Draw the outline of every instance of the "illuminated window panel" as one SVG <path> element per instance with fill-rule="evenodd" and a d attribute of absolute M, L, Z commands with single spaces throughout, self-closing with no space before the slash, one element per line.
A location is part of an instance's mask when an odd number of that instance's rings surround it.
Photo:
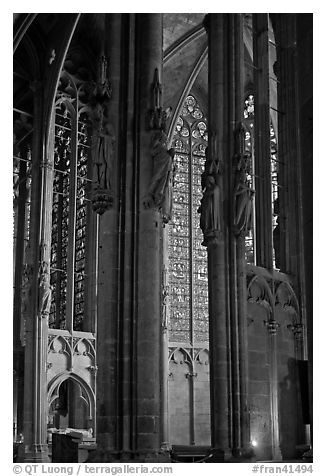
<path fill-rule="evenodd" d="M 279 185 L 278 172 L 279 164 L 277 156 L 277 138 L 271 121 L 270 128 L 270 147 L 271 181 L 273 233 L 273 264 L 274 268 L 277 267 L 275 252 L 278 227 L 279 209 L 278 199 L 280 183 Z M 254 95 L 249 95 L 245 101 L 244 114 L 244 123 L 246 131 L 245 138 L 245 149 L 250 153 L 249 164 L 249 173 L 248 178 L 252 188 L 255 189 L 254 144 Z M 248 233 L 245 238 L 245 244 L 246 260 L 248 263 L 255 264 L 255 199 L 254 197 L 253 216 L 253 227 Z"/>
<path fill-rule="evenodd" d="M 52 298 L 49 320 L 49 327 L 67 329 L 67 320 L 69 320 L 73 329 L 82 331 L 85 316 L 86 248 L 86 233 L 90 202 L 89 198 L 90 182 L 88 162 L 88 158 L 90 151 L 90 140 L 87 128 L 87 119 L 84 115 L 77 118 L 77 114 L 70 116 L 65 106 L 57 106 L 55 121 L 54 178 L 53 183 L 52 236 L 51 245 L 51 283 L 53 287 Z M 72 127 L 73 123 L 78 125 L 78 138 L 75 150 L 71 147 Z M 69 317 L 66 312 L 70 308 L 67 304 L 69 286 L 71 290 L 73 302 Z M 73 269 L 68 269 L 68 253 L 73 257 Z"/>
<path fill-rule="evenodd" d="M 207 251 L 201 244 L 203 240 L 202 233 L 199 225 L 200 217 L 198 210 L 202 196 L 201 175 L 204 171 L 205 153 L 208 138 L 207 131 L 207 122 L 194 96 L 189 95 L 186 100 L 180 116 L 177 121 L 172 143 L 176 151 L 175 158 L 176 173 L 174 177 L 173 208 L 172 222 L 169 226 L 168 233 L 170 312 L 169 342 L 182 342 L 192 346 L 196 342 L 208 342 L 208 296 L 207 273 Z"/>

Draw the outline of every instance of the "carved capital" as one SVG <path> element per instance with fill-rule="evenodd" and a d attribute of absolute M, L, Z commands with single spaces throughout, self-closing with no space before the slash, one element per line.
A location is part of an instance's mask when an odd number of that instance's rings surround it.
<path fill-rule="evenodd" d="M 96 365 L 92 365 L 88 367 L 88 369 L 92 374 L 96 375 L 98 370 L 98 366 Z"/>
<path fill-rule="evenodd" d="M 303 338 L 303 324 L 301 323 L 294 323 L 288 325 L 287 328 L 292 331 L 294 336 L 295 340 L 302 340 Z"/>
<path fill-rule="evenodd" d="M 101 215 L 106 211 L 112 208 L 114 200 L 112 195 L 109 191 L 108 189 L 95 188 L 93 191 L 92 200 L 92 208 L 97 214 Z"/>
<path fill-rule="evenodd" d="M 271 320 L 265 321 L 264 322 L 265 326 L 266 326 L 268 331 L 270 335 L 276 335 L 277 331 L 280 326 L 280 325 L 276 320 L 272 319 Z"/>
<path fill-rule="evenodd" d="M 185 374 L 185 376 L 187 379 L 191 378 L 195 378 L 199 375 L 195 372 L 189 372 Z"/>
<path fill-rule="evenodd" d="M 204 241 L 202 242 L 202 246 L 211 247 L 217 246 L 218 244 L 222 242 L 223 238 L 223 234 L 222 231 L 216 230 L 206 230 L 204 234 Z"/>

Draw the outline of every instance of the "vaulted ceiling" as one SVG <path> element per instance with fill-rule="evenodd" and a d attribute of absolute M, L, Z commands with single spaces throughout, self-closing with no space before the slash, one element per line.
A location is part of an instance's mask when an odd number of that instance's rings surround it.
<path fill-rule="evenodd" d="M 164 62 L 163 71 L 164 107 L 172 107 L 171 128 L 175 121 L 185 98 L 190 92 L 195 95 L 203 111 L 207 114 L 208 82 L 207 37 L 203 22 L 206 13 L 163 13 L 163 52 Z M 14 63 L 14 85 L 15 107 L 29 111 L 33 108 L 30 103 L 32 95 L 28 93 L 27 85 L 32 77 L 38 77 L 44 62 L 50 53 L 49 45 L 54 44 L 59 30 L 62 35 L 65 27 L 67 14 L 52 13 L 48 14 L 14 14 L 14 48 L 19 44 L 16 53 Z M 72 44 L 82 45 L 82 50 L 89 57 L 94 56 L 103 35 L 103 14 L 81 14 L 74 35 Z M 245 20 L 245 54 L 246 64 L 250 63 L 252 59 L 251 32 L 251 15 L 246 15 Z M 252 83 L 252 68 L 248 67 L 245 72 L 247 85 Z M 78 55 L 81 50 L 77 48 L 74 52 L 74 63 L 78 64 Z M 24 35 L 24 42 L 19 41 Z M 70 55 L 74 49 L 70 48 Z"/>

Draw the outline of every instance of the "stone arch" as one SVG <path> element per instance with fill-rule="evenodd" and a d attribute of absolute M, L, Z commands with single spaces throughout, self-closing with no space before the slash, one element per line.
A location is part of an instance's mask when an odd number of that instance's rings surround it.
<path fill-rule="evenodd" d="M 273 295 L 267 281 L 264 277 L 255 275 L 249 282 L 247 289 L 248 302 L 255 303 L 259 304 L 265 307 L 269 312 L 269 317 L 271 317 L 274 301 Z"/>
<path fill-rule="evenodd" d="M 85 394 L 87 398 L 86 400 L 88 411 L 88 419 L 95 419 L 95 396 L 94 392 L 87 382 L 83 379 L 77 374 L 73 372 L 62 372 L 52 379 L 48 386 L 48 407 L 59 397 L 59 391 L 61 384 L 65 381 L 70 379 L 80 385 L 81 389 L 84 390 Z"/>
<path fill-rule="evenodd" d="M 283 308 L 283 309 L 293 313 L 296 316 L 295 321 L 298 322 L 300 318 L 300 308 L 298 300 L 294 290 L 290 283 L 283 281 L 277 286 L 275 294 L 275 305 L 280 304 Z"/>

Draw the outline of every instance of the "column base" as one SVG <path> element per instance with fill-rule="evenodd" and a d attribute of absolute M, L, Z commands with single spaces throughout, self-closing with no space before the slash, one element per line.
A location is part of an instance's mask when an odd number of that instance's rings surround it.
<path fill-rule="evenodd" d="M 51 462 L 49 458 L 48 451 L 48 445 L 44 445 L 41 444 L 37 445 L 33 445 L 30 447 L 26 446 L 25 448 L 21 448 L 21 452 L 20 453 L 19 451 L 18 458 L 20 462 L 31 463 L 40 463 L 44 462 L 47 463 Z"/>
<path fill-rule="evenodd" d="M 161 449 L 156 451 L 155 450 L 141 451 L 124 451 L 96 450 L 90 453 L 88 458 L 86 462 L 91 463 L 159 463 L 171 463 L 170 455 L 170 451 L 166 449 Z"/>
<path fill-rule="evenodd" d="M 232 455 L 230 459 L 228 459 L 228 462 L 237 463 L 242 463 L 246 462 L 248 463 L 256 461 L 256 456 L 253 447 L 249 446 L 249 447 L 238 448 L 232 451 Z"/>

